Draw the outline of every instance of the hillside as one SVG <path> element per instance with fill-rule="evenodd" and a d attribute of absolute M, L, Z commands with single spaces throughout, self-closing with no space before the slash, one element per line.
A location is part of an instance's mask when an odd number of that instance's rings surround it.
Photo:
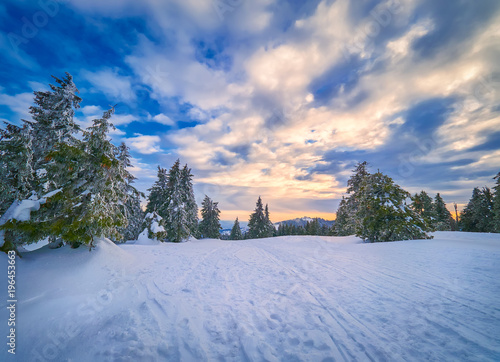
<path fill-rule="evenodd" d="M 498 235 L 442 232 L 435 234 L 435 239 L 387 243 L 366 244 L 354 237 L 343 238 L 302 236 L 240 241 L 196 240 L 179 244 L 165 243 L 157 245 L 116 245 L 103 239 L 91 254 L 83 247 L 75 250 L 65 247 L 55 250 L 40 249 L 26 254 L 17 263 L 18 302 L 17 307 L 17 352 L 14 359 L 3 348 L 0 360 L 31 361 L 177 361 L 285 361 L 444 360 L 491 361 L 500 359 L 500 263 L 500 242 Z M 0 307 L 3 321 L 7 316 L 5 297 Z M 7 259 L 4 254 L 0 259 L 0 268 L 7 271 Z M 7 290 L 7 277 L 1 279 L 0 289 Z"/>

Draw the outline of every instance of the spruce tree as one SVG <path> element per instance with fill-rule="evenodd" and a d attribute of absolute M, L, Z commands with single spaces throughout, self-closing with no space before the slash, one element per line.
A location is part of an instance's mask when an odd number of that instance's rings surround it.
<path fill-rule="evenodd" d="M 166 229 L 167 239 L 173 242 L 180 242 L 186 240 L 190 235 L 197 236 L 198 222 L 197 212 L 198 211 L 194 196 L 191 171 L 186 164 L 181 171 L 179 159 L 177 160 L 168 172 L 164 169 L 158 166 L 158 178 L 154 185 L 149 189 L 148 202 L 146 209 L 146 213 L 156 212 L 162 218 L 161 225 Z"/>
<path fill-rule="evenodd" d="M 413 210 L 417 212 L 426 222 L 432 230 L 435 230 L 436 224 L 436 220 L 435 209 L 432 198 L 423 190 L 419 194 L 415 194 L 413 198 L 412 197 L 412 202 L 411 206 Z"/>
<path fill-rule="evenodd" d="M 168 175 L 167 190 L 167 201 L 166 210 L 157 210 L 161 217 L 165 211 L 165 221 L 168 239 L 173 242 L 181 242 L 187 240 L 190 234 L 188 215 L 185 191 L 182 187 L 181 178 L 180 162 L 178 159 L 171 168 Z"/>
<path fill-rule="evenodd" d="M 220 224 L 220 211 L 218 208 L 218 202 L 215 202 L 206 195 L 202 203 L 202 207 L 201 211 L 202 219 L 199 226 L 199 230 L 201 237 L 206 238 L 220 239 L 220 231 L 222 228 Z"/>
<path fill-rule="evenodd" d="M 109 121 L 115 109 L 110 109 L 104 113 L 102 118 L 94 120 L 92 125 L 84 132 L 83 138 L 84 154 L 79 153 L 77 148 L 64 144 L 51 154 L 58 169 L 67 168 L 71 176 L 67 184 L 63 185 L 62 191 L 55 196 L 62 207 L 62 212 L 58 212 L 56 219 L 52 224 L 52 233 L 58 235 L 74 246 L 81 244 L 86 244 L 92 247 L 96 237 L 107 237 L 117 240 L 122 239 L 117 228 L 127 226 L 127 221 L 120 203 L 127 200 L 127 195 L 123 186 L 126 181 L 119 161 L 116 157 L 117 150 L 108 138 L 109 131 L 114 127 Z"/>
<path fill-rule="evenodd" d="M 133 194 L 128 196 L 127 200 L 124 206 L 124 210 L 125 216 L 127 220 L 127 226 L 124 228 L 122 227 L 118 229 L 119 232 L 122 236 L 122 241 L 133 240 L 137 240 L 138 236 L 142 232 L 144 228 L 145 214 L 141 206 L 141 200 L 138 194 Z"/>
<path fill-rule="evenodd" d="M 141 232 L 143 227 L 145 214 L 141 207 L 141 197 L 144 197 L 144 194 L 138 191 L 132 184 L 136 178 L 126 169 L 132 166 L 130 159 L 130 153 L 128 148 L 124 142 L 118 148 L 117 153 L 117 157 L 119 164 L 119 172 L 124 182 L 118 185 L 122 187 L 127 197 L 122 203 L 123 213 L 127 220 L 127 227 L 118 228 L 119 233 L 123 236 L 123 240 L 136 240 Z"/>
<path fill-rule="evenodd" d="M 168 177 L 167 170 L 158 166 L 157 179 L 150 189 L 148 189 L 149 193 L 148 198 L 148 202 L 146 208 L 146 213 L 159 212 L 161 209 L 164 218 L 166 214 L 166 205 L 170 196 L 168 190 Z"/>
<path fill-rule="evenodd" d="M 32 200 L 40 199 L 46 193 L 52 195 L 55 190 L 67 185 L 72 182 L 72 178 L 75 174 L 74 164 L 59 170 L 54 158 L 62 159 L 61 153 L 66 152 L 65 158 L 69 159 L 77 157 L 82 160 L 81 143 L 75 135 L 80 129 L 73 119 L 75 109 L 79 107 L 81 100 L 77 95 L 78 91 L 70 74 L 66 72 L 66 76 L 63 80 L 53 77 L 58 85 L 49 85 L 51 90 L 34 92 L 34 106 L 29 107 L 33 120 L 23 120 L 20 143 L 24 143 L 23 150 L 16 155 L 11 154 L 11 156 L 24 159 L 18 166 L 20 170 L 18 177 L 23 178 L 24 187 L 29 187 Z M 63 208 L 61 203 L 56 200 L 62 195 L 55 195 L 47 199 L 39 210 L 31 215 L 31 221 L 20 222 L 13 220 L 5 225 L 9 235 L 17 234 L 16 242 L 21 244 L 35 242 L 48 236 L 51 242 L 55 242 L 56 234 L 52 229 Z M 27 197 L 28 192 L 24 190 L 15 197 Z"/>
<path fill-rule="evenodd" d="M 395 184 L 391 178 L 379 172 L 366 177 L 361 183 L 359 191 L 359 202 L 357 216 L 359 221 L 356 225 L 356 235 L 364 240 L 368 240 L 372 242 L 404 240 L 415 239 L 426 239 L 431 237 L 426 233 L 429 229 L 427 224 L 422 217 L 409 206 L 406 201 L 410 199 L 410 194 L 399 186 Z"/>
<path fill-rule="evenodd" d="M 270 237 L 274 236 L 275 232 L 275 228 L 271 220 L 270 219 L 270 214 L 268 206 L 268 204 L 266 204 L 264 214 L 265 218 L 266 230 L 266 237 Z"/>
<path fill-rule="evenodd" d="M 261 197 L 259 197 L 256 203 L 256 207 L 254 212 L 250 216 L 248 227 L 249 228 L 248 233 L 248 238 L 264 238 L 268 236 L 269 230 L 265 215 Z"/>
<path fill-rule="evenodd" d="M 238 216 L 235 220 L 233 227 L 232 227 L 229 239 L 232 240 L 242 240 L 243 238 L 243 237 L 239 223 Z"/>
<path fill-rule="evenodd" d="M 435 229 L 439 231 L 450 231 L 452 228 L 453 219 L 451 214 L 447 208 L 445 203 L 439 193 L 437 193 L 433 206 L 433 209 L 435 217 Z"/>
<path fill-rule="evenodd" d="M 356 227 L 359 222 L 359 220 L 357 216 L 360 202 L 359 195 L 361 187 L 366 178 L 370 176 L 369 172 L 367 170 L 368 164 L 365 160 L 364 162 L 358 163 L 353 171 L 353 174 L 347 183 L 348 188 L 347 189 L 348 197 L 342 200 L 337 211 L 337 218 L 338 220 L 333 227 L 333 234 L 339 236 L 346 236 L 355 234 Z"/>
<path fill-rule="evenodd" d="M 332 226 L 331 230 L 331 234 L 337 236 L 344 236 L 353 235 L 355 232 L 354 228 L 354 224 L 348 209 L 348 203 L 347 205 L 348 200 L 343 196 L 341 202 L 340 200 L 339 206 L 337 210 L 335 222 Z"/>
<path fill-rule="evenodd" d="M 75 110 L 80 107 L 81 98 L 77 96 L 78 90 L 73 82 L 73 78 L 68 72 L 63 80 L 53 76 L 57 85 L 48 84 L 52 90 L 46 91 L 35 91 L 34 106 L 30 106 L 30 112 L 32 116 L 32 121 L 23 121 L 29 126 L 33 142 L 33 168 L 37 177 L 37 183 L 35 191 L 40 194 L 44 192 L 56 189 L 60 186 L 52 176 L 48 174 L 45 166 L 52 161 L 49 154 L 55 150 L 58 144 L 63 144 L 74 147 L 78 147 L 79 141 L 74 135 L 80 131 L 80 127 L 73 121 Z M 59 181 L 64 182 L 66 180 L 60 180 L 64 175 L 59 175 Z"/>
<path fill-rule="evenodd" d="M 496 184 L 494 187 L 493 214 L 493 231 L 499 233 L 500 233 L 500 172 L 493 178 L 496 180 Z"/>
<path fill-rule="evenodd" d="M 32 138 L 26 123 L 22 128 L 5 122 L 5 130 L 0 129 L 0 216 L 4 213 L 11 204 L 16 200 L 21 200 L 27 198 L 31 193 L 34 177 L 32 166 Z"/>
<path fill-rule="evenodd" d="M 463 231 L 478 232 L 490 232 L 494 230 L 493 195 L 488 187 L 484 187 L 481 191 L 477 186 L 473 191 L 472 197 L 466 207 L 462 212 L 460 216 L 460 221 Z"/>
<path fill-rule="evenodd" d="M 198 209 L 195 198 L 194 193 L 192 181 L 193 175 L 191 174 L 191 170 L 186 164 L 181 172 L 181 187 L 184 191 L 187 217 L 187 225 L 192 236 L 198 237 Z"/>

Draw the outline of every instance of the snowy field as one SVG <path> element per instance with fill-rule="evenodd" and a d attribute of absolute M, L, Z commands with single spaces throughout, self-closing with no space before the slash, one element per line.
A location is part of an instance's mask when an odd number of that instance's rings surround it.
<path fill-rule="evenodd" d="M 84 248 L 73 250 L 66 247 L 56 250 L 38 249 L 17 260 L 17 352 L 15 357 L 8 354 L 4 342 L 0 360 L 5 361 L 297 361 L 500 361 L 500 235 L 443 232 L 434 234 L 436 239 L 372 244 L 364 244 L 354 237 L 339 238 L 302 236 L 240 241 L 202 240 L 179 244 L 141 245 L 116 245 L 102 241 L 91 254 Z M 7 289 L 7 257 L 2 253 L 0 266 L 4 272 L 0 284 L 2 291 Z M 1 301 L 2 322 L 7 320 L 5 297 Z M 1 333 L 8 333 L 5 321 Z"/>

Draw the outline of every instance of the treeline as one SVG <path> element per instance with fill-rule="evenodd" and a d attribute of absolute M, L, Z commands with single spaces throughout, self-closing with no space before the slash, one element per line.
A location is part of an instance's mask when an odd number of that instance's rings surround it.
<path fill-rule="evenodd" d="M 488 187 L 484 187 L 481 189 L 477 187 L 473 190 L 471 198 L 467 205 L 460 215 L 459 224 L 459 228 L 464 231 L 477 232 L 500 232 L 500 172 L 493 178 L 496 180 L 496 184 L 493 189 L 493 193 Z"/>
<path fill-rule="evenodd" d="M 321 225 L 318 218 L 314 218 L 310 221 L 307 221 L 304 226 L 285 223 L 281 223 L 279 224 L 275 234 L 276 236 L 299 235 L 311 235 L 326 236 L 331 235 L 331 228 L 325 225 Z"/>
<path fill-rule="evenodd" d="M 370 175 L 367 169 L 367 162 L 362 162 L 357 165 L 347 184 L 347 197 L 343 197 L 338 208 L 336 221 L 332 229 L 332 234 L 337 236 L 354 235 L 370 241 L 386 241 L 429 238 L 429 232 L 457 230 L 479 232 L 500 232 L 500 172 L 494 177 L 496 184 L 493 192 L 487 187 L 474 189 L 472 197 L 467 206 L 459 216 L 453 217 L 439 193 L 433 199 L 424 191 L 412 196 L 398 185 L 389 177 L 379 172 Z"/>

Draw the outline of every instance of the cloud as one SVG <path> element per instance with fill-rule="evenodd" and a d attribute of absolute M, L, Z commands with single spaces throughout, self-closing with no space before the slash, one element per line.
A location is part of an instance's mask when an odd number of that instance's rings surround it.
<path fill-rule="evenodd" d="M 85 70 L 81 72 L 81 76 L 89 82 L 95 88 L 90 90 L 93 92 L 100 91 L 115 101 L 133 101 L 136 99 L 136 95 L 132 87 L 132 82 L 131 77 L 120 75 L 117 69 L 102 69 L 96 72 L 92 72 Z"/>
<path fill-rule="evenodd" d="M 155 135 L 152 136 L 137 134 L 134 136 L 136 137 L 126 138 L 124 140 L 129 147 L 133 150 L 138 152 L 142 154 L 151 154 L 161 152 L 161 149 L 159 145 L 160 141 L 160 137 Z"/>
<path fill-rule="evenodd" d="M 281 213 L 303 207 L 316 212 L 333 212 L 354 164 L 366 159 L 409 189 L 443 190 L 449 196 L 467 198 L 472 180 L 482 181 L 495 166 L 498 136 L 491 131 L 500 129 L 500 96 L 499 3 L 487 0 L 477 5 L 460 2 L 438 2 L 431 0 L 384 0 L 359 3 L 347 0 L 298 2 L 262 0 L 238 2 L 220 17 L 211 0 L 135 1 L 72 1 L 66 2 L 89 21 L 93 17 L 120 27 L 120 19 L 141 19 L 126 37 L 126 44 L 118 44 L 120 60 L 104 59 L 106 66 L 90 67 L 80 75 L 91 85 L 90 95 L 103 93 L 111 100 L 125 103 L 127 110 L 113 116 L 112 122 L 122 128 L 114 136 L 140 132 L 125 139 L 134 152 L 145 155 L 144 165 L 168 163 L 179 156 L 193 168 L 198 193 L 208 192 L 233 211 L 250 208 L 261 193 Z M 86 105 L 79 114 L 82 124 L 102 115 L 101 106 Z M 2 94 L 0 101 L 20 111 L 24 98 L 7 98 Z"/>
<path fill-rule="evenodd" d="M 33 105 L 33 101 L 34 97 L 33 93 L 22 93 L 11 95 L 1 92 L 0 95 L 0 105 L 6 106 L 13 112 L 13 116 L 9 117 L 11 123 L 16 124 L 20 124 L 20 119 L 30 120 L 31 116 L 29 107 Z"/>
<path fill-rule="evenodd" d="M 158 114 L 153 117 L 152 116 L 152 120 L 156 122 L 164 125 L 173 126 L 175 125 L 175 122 L 169 118 L 169 117 L 162 113 L 161 113 L 159 114 Z"/>

